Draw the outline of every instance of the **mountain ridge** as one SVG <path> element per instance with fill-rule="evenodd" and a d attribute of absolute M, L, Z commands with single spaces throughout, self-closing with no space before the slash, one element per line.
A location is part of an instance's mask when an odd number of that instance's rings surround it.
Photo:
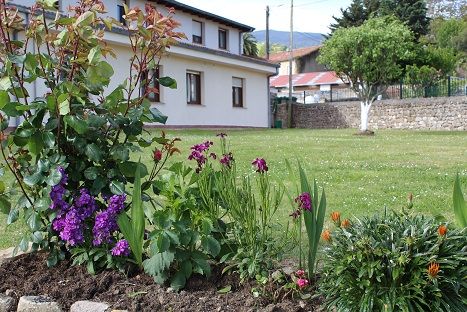
<path fill-rule="evenodd" d="M 320 33 L 300 32 L 294 31 L 294 49 L 312 46 L 323 44 L 322 43 L 325 39 L 324 35 Z M 282 31 L 270 30 L 270 44 L 278 44 L 286 46 L 289 46 L 289 36 L 290 32 L 286 31 Z M 251 33 L 254 35 L 258 42 L 266 42 L 266 30 L 258 30 Z"/>

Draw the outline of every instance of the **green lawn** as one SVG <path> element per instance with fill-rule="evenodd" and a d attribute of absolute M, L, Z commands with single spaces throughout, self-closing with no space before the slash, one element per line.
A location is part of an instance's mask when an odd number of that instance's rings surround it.
<path fill-rule="evenodd" d="M 465 194 L 467 182 L 467 132 L 434 132 L 383 130 L 378 131 L 374 137 L 354 136 L 355 130 L 313 130 L 293 129 L 291 130 L 236 130 L 222 131 L 228 133 L 228 140 L 240 173 L 252 173 L 251 162 L 255 157 L 264 157 L 268 163 L 271 174 L 291 186 L 293 177 L 289 176 L 284 160 L 288 159 L 294 163 L 296 158 L 302 161 L 310 177 L 316 178 L 320 185 L 324 186 L 327 192 L 328 212 L 338 210 L 346 217 L 357 216 L 382 211 L 385 207 L 399 209 L 405 204 L 408 192 L 414 193 L 414 211 L 430 215 L 443 215 L 449 220 L 453 220 L 452 203 L 452 187 L 456 172 L 460 172 Z M 168 131 L 169 136 L 180 137 L 182 154 L 173 160 L 186 160 L 190 146 L 208 139 L 214 141 L 214 150 L 218 151 L 218 140 L 215 136 L 216 130 L 183 130 L 179 131 Z M 0 216 L 0 248 L 11 246 L 20 236 L 24 228 L 19 224 L 5 229 L 5 216 Z M 291 210 L 285 200 L 277 216 L 279 221 L 285 223 Z M 142 155 L 143 162 L 150 162 L 151 152 L 148 148 Z M 150 132 L 157 133 L 157 129 Z"/>

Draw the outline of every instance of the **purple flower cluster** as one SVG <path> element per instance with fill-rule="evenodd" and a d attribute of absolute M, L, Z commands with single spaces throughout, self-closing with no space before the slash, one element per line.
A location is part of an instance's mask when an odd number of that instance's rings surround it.
<path fill-rule="evenodd" d="M 60 204 L 60 200 L 64 202 L 63 196 L 55 203 L 59 203 L 59 205 L 54 204 L 54 198 L 52 198 L 53 203 L 51 207 L 55 210 L 58 209 L 56 218 L 53 220 L 52 225 L 53 229 L 59 233 L 60 238 L 68 243 L 69 245 L 74 246 L 84 242 L 84 231 L 86 228 L 85 220 L 93 215 L 93 214 L 97 209 L 97 204 L 94 198 L 90 195 L 88 190 L 84 189 L 80 189 L 80 194 L 73 202 L 71 206 L 67 204 Z"/>
<path fill-rule="evenodd" d="M 291 214 L 290 214 L 294 219 L 298 218 L 301 214 L 301 210 L 311 211 L 312 207 L 311 197 L 309 193 L 308 192 L 304 192 L 301 194 L 296 198 L 295 197 L 295 202 L 298 203 L 298 209 Z"/>
<path fill-rule="evenodd" d="M 114 256 L 129 256 L 130 254 L 130 247 L 128 241 L 124 239 L 120 240 L 119 240 L 111 251 L 111 254 Z"/>
<path fill-rule="evenodd" d="M 220 163 L 224 166 L 230 168 L 231 168 L 232 164 L 234 160 L 232 153 L 231 152 L 227 154 L 224 154 L 220 160 Z"/>
<path fill-rule="evenodd" d="M 252 163 L 253 166 L 256 166 L 256 172 L 261 173 L 267 172 L 268 170 L 268 168 L 266 162 L 263 158 L 256 158 Z"/>
<path fill-rule="evenodd" d="M 192 151 L 188 158 L 190 160 L 196 160 L 197 164 L 198 168 L 197 166 L 196 172 L 199 173 L 202 169 L 203 165 L 206 163 L 207 159 L 206 155 L 213 143 L 212 141 L 206 141 L 206 142 L 192 146 L 191 149 Z M 210 157 L 216 158 L 215 154 L 211 153 Z"/>
<path fill-rule="evenodd" d="M 66 192 L 66 187 L 68 179 L 68 177 L 65 171 L 62 167 L 58 167 L 58 169 L 57 169 L 61 174 L 61 178 L 60 182 L 56 185 L 52 187 L 50 194 L 50 199 L 51 197 L 52 203 L 49 209 L 56 210 L 60 210 L 64 211 L 68 210 L 68 204 L 64 199 Z"/>
<path fill-rule="evenodd" d="M 118 230 L 117 217 L 120 212 L 124 210 L 125 206 L 126 194 L 120 195 L 114 195 L 110 197 L 108 207 L 106 210 L 99 212 L 96 216 L 94 226 L 92 231 L 93 233 L 93 245 L 98 246 L 104 243 L 109 243 L 111 239 L 112 233 Z"/>

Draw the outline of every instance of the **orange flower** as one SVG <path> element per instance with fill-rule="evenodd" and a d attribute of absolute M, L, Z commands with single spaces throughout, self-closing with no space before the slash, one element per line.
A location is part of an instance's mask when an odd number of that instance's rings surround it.
<path fill-rule="evenodd" d="M 430 263 L 427 270 L 428 275 L 432 278 L 436 278 L 439 272 L 439 267 L 440 267 L 438 263 Z"/>
<path fill-rule="evenodd" d="M 329 230 L 327 229 L 323 231 L 321 237 L 324 240 L 328 242 L 331 240 L 331 234 Z"/>
<path fill-rule="evenodd" d="M 344 228 L 346 228 L 350 226 L 350 221 L 348 219 L 344 219 L 341 223 L 341 227 Z"/>
<path fill-rule="evenodd" d="M 340 222 L 340 213 L 336 211 L 331 213 L 331 217 L 332 221 L 337 222 L 341 223 Z"/>
<path fill-rule="evenodd" d="M 447 227 L 444 225 L 440 225 L 438 229 L 438 232 L 440 236 L 445 236 L 447 232 Z"/>

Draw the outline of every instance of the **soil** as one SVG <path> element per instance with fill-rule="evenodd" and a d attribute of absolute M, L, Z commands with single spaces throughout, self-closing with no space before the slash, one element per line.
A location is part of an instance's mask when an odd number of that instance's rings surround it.
<path fill-rule="evenodd" d="M 214 267 L 210 279 L 195 275 L 189 280 L 185 289 L 178 293 L 154 283 L 153 279 L 143 273 L 132 276 L 126 276 L 116 271 L 105 271 L 95 275 L 89 275 L 83 266 L 71 266 L 70 261 L 64 260 L 55 267 L 49 269 L 46 265 L 46 253 L 40 253 L 27 254 L 16 257 L 0 265 L 0 294 L 7 293 L 17 301 L 23 295 L 46 295 L 56 300 L 67 311 L 74 302 L 81 300 L 88 300 L 105 302 L 111 305 L 112 309 L 121 309 L 131 311 L 258 311 L 319 311 L 319 300 L 305 302 L 291 298 L 272 285 L 268 285 L 265 289 L 265 296 L 254 298 L 252 294 L 252 284 L 246 283 L 240 284 L 238 276 L 234 275 L 221 275 L 221 267 Z M 222 295 L 218 290 L 231 285 L 231 291 Z"/>

